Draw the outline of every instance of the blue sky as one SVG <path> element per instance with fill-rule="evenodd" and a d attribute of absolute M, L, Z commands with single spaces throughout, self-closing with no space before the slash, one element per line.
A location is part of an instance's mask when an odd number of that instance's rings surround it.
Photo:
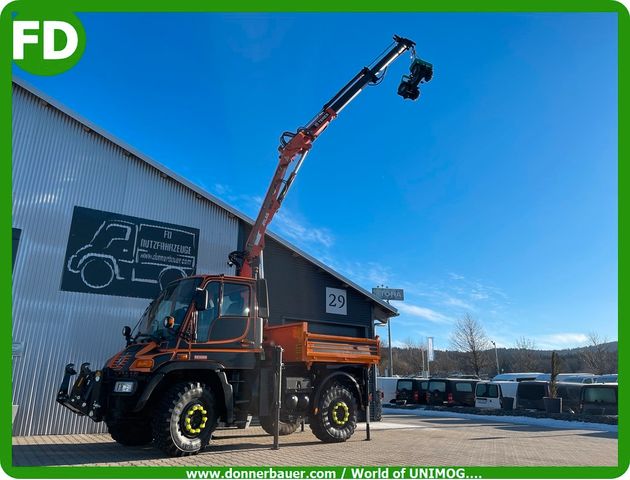
<path fill-rule="evenodd" d="M 406 55 L 391 66 L 382 85 L 366 89 L 317 141 L 271 229 L 368 289 L 381 284 L 406 289 L 406 302 L 396 304 L 402 314 L 392 321 L 393 340 L 398 343 L 434 336 L 437 348 L 448 348 L 453 322 L 467 312 L 480 320 L 497 344 L 510 347 L 519 336 L 531 337 L 540 348 L 564 348 L 584 344 L 586 333 L 595 331 L 611 340 L 617 338 L 617 23 L 613 14 L 81 14 L 88 39 L 84 56 L 77 66 L 63 75 L 36 78 L 14 67 L 14 73 L 148 155 L 253 217 L 276 164 L 278 136 L 307 122 L 335 92 L 388 45 L 394 32 L 417 41 L 419 55 L 435 65 L 435 79 L 424 87 L 419 102 L 404 101 L 394 92 L 410 61 Z"/>

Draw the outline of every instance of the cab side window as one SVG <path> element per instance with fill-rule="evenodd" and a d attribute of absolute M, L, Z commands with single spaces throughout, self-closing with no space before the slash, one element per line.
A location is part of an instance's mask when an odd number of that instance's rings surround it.
<path fill-rule="evenodd" d="M 250 289 L 248 285 L 239 284 L 225 283 L 223 287 L 223 292 L 221 310 L 221 316 L 240 317 L 248 317 L 250 309 Z"/>
<path fill-rule="evenodd" d="M 219 301 L 218 303 L 219 296 L 220 284 L 217 282 L 210 282 L 206 288 L 208 292 L 208 307 L 205 311 L 198 312 L 197 327 L 197 342 L 203 343 L 207 341 L 210 329 L 213 322 L 218 318 L 219 312 Z"/>

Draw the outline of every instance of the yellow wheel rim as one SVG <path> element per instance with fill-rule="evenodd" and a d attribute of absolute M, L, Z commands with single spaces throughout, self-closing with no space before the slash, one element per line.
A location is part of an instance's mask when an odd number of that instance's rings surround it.
<path fill-rule="evenodd" d="M 189 408 L 186 412 L 184 419 L 184 427 L 186 431 L 189 435 L 196 435 L 200 433 L 205 427 L 208 419 L 207 415 L 208 413 L 206 409 L 202 406 L 197 404 Z"/>
<path fill-rule="evenodd" d="M 350 415 L 349 409 L 346 403 L 342 401 L 338 401 L 334 406 L 332 410 L 332 418 L 335 424 L 341 426 L 345 425 L 349 418 L 349 413 Z"/>

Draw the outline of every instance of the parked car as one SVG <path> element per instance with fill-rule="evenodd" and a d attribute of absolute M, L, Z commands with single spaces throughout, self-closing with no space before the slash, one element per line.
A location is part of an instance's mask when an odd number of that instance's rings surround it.
<path fill-rule="evenodd" d="M 584 385 L 581 392 L 580 412 L 593 415 L 618 415 L 618 384 L 614 383 L 606 383 L 604 384 L 596 384 Z"/>
<path fill-rule="evenodd" d="M 479 380 L 464 379 L 458 378 L 433 378 L 428 381 L 428 390 L 426 394 L 427 403 L 431 405 L 442 405 L 453 406 L 457 405 L 464 406 L 475 406 L 475 387 Z"/>
<path fill-rule="evenodd" d="M 537 372 L 527 372 L 525 373 L 505 373 L 499 374 L 492 378 L 492 381 L 520 381 L 535 380 L 538 376 L 543 375 L 543 373 Z"/>
<path fill-rule="evenodd" d="M 537 380 L 535 381 L 526 381 L 518 382 L 516 397 L 516 408 L 540 410 L 545 410 L 543 398 L 550 396 L 549 386 L 549 382 Z"/>
<path fill-rule="evenodd" d="M 401 404 L 426 404 L 426 393 L 429 380 L 425 378 L 406 378 L 404 379 L 399 379 L 396 388 L 396 403 Z"/>
<path fill-rule="evenodd" d="M 584 383 L 577 382 L 571 383 L 567 382 L 563 382 L 557 384 L 557 396 L 562 398 L 562 411 L 568 413 L 578 413 L 580 409 L 581 396 L 582 390 L 585 385 Z"/>
<path fill-rule="evenodd" d="M 518 383 L 515 381 L 481 381 L 476 384 L 475 393 L 475 407 L 485 409 L 499 409 L 503 408 L 505 397 L 515 399 L 517 391 Z"/>

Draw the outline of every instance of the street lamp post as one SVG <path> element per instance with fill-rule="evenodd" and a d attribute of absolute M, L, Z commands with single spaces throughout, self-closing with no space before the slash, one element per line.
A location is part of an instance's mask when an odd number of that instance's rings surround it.
<path fill-rule="evenodd" d="M 401 289 L 391 289 L 384 285 L 372 289 L 372 294 L 382 301 L 383 301 L 388 305 L 390 305 L 390 300 L 404 301 L 404 291 Z M 391 317 L 387 318 L 388 334 L 389 365 L 389 376 L 394 376 L 393 367 L 393 357 L 391 335 Z"/>
<path fill-rule="evenodd" d="M 493 345 L 495 350 L 496 367 L 497 371 L 497 376 L 500 372 L 500 371 L 498 355 L 497 347 L 495 341 L 490 340 Z"/>
<path fill-rule="evenodd" d="M 389 361 L 389 375 L 390 377 L 394 375 L 393 370 L 393 358 L 391 340 L 391 318 L 387 318 L 388 332 L 388 339 Z"/>
<path fill-rule="evenodd" d="M 389 361 L 388 376 L 393 376 L 392 369 L 393 362 L 392 361 L 391 340 L 391 332 L 390 325 L 389 321 L 392 319 L 388 319 L 387 321 L 388 333 L 388 341 L 389 357 Z M 374 324 L 375 327 L 381 327 L 386 325 L 380 324 Z"/>

